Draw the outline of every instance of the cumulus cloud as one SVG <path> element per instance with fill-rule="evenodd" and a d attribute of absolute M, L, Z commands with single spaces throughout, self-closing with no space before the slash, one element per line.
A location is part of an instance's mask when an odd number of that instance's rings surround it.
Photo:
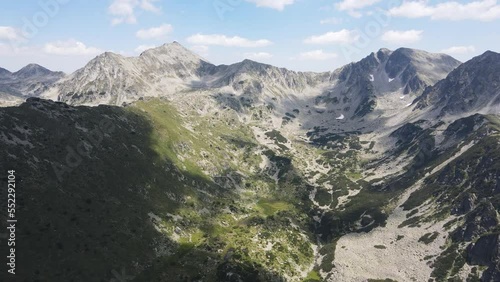
<path fill-rule="evenodd" d="M 340 11 L 346 11 L 350 16 L 355 18 L 359 18 L 363 15 L 359 10 L 373 5 L 381 1 L 382 0 L 344 0 L 340 2 L 335 4 L 336 9 Z"/>
<path fill-rule="evenodd" d="M 366 7 L 371 6 L 376 3 L 382 1 L 380 0 L 344 0 L 334 5 L 336 8 L 341 11 L 350 11 L 358 9 L 361 9 Z"/>
<path fill-rule="evenodd" d="M 0 26 L 0 41 L 8 41 L 12 42 L 17 41 L 21 41 L 24 39 L 21 31 L 13 27 L 9 26 Z"/>
<path fill-rule="evenodd" d="M 355 42 L 359 39 L 359 35 L 356 31 L 352 30 L 343 29 L 336 32 L 330 32 L 320 35 L 310 37 L 304 40 L 304 43 L 309 44 L 347 44 Z"/>
<path fill-rule="evenodd" d="M 201 34 L 196 34 L 187 38 L 187 42 L 198 45 L 216 45 L 230 47 L 243 47 L 250 48 L 263 47 L 268 46 L 272 44 L 272 42 L 266 39 L 252 40 L 245 38 L 237 36 L 230 37 L 225 35 L 217 34 L 207 34 L 209 35 Z"/>
<path fill-rule="evenodd" d="M 463 54 L 472 53 L 476 51 L 475 46 L 469 45 L 471 46 L 454 46 L 441 50 L 441 53 L 444 53 L 452 55 L 459 55 Z"/>
<path fill-rule="evenodd" d="M 245 1 L 253 3 L 257 5 L 257 7 L 265 7 L 274 9 L 282 11 L 280 10 L 282 10 L 286 7 L 285 6 L 293 4 L 296 1 L 294 0 L 247 0 Z"/>
<path fill-rule="evenodd" d="M 58 41 L 46 43 L 43 48 L 43 52 L 54 55 L 72 56 L 89 55 L 95 55 L 103 52 L 99 49 L 94 47 L 87 46 L 83 43 L 73 39 L 65 41 Z"/>
<path fill-rule="evenodd" d="M 402 31 L 394 30 L 390 30 L 385 32 L 382 36 L 382 41 L 393 44 L 400 44 L 398 45 L 405 44 L 414 43 L 420 41 L 422 38 L 423 31 L 421 30 L 408 30 Z"/>
<path fill-rule="evenodd" d="M 483 0 L 467 3 L 461 3 L 453 1 L 448 1 L 431 5 L 425 1 L 411 1 L 402 3 L 400 6 L 392 8 L 388 11 L 389 15 L 397 17 L 416 18 L 428 17 L 435 20 L 467 20 L 490 21 L 500 18 L 500 5 L 498 5 L 496 0 Z"/>
<path fill-rule="evenodd" d="M 145 40 L 150 39 L 163 39 L 167 37 L 167 35 L 173 31 L 173 29 L 172 25 L 168 24 L 162 24 L 161 26 L 149 28 L 150 29 L 142 29 L 136 32 L 136 36 L 137 38 Z"/>
<path fill-rule="evenodd" d="M 244 54 L 245 58 L 257 60 L 262 59 L 269 59 L 273 57 L 273 55 L 269 53 L 265 52 L 256 52 L 254 53 L 246 53 Z"/>
<path fill-rule="evenodd" d="M 321 50 L 314 50 L 306 52 L 300 53 L 298 57 L 295 59 L 304 60 L 325 60 L 337 58 L 339 56 L 335 53 L 329 53 L 324 51 L 320 49 Z"/>
<path fill-rule="evenodd" d="M 19 46 L 10 44 L 5 44 L 0 42 L 0 56 L 8 56 L 10 57 L 19 55 L 26 56 L 32 56 L 36 54 L 40 53 L 38 49 L 37 51 L 34 47 L 23 46 Z"/>
<path fill-rule="evenodd" d="M 188 48 L 190 49 L 197 54 L 203 57 L 207 57 L 209 53 L 209 47 L 204 45 L 195 45 Z"/>
<path fill-rule="evenodd" d="M 158 13 L 162 10 L 153 4 L 159 0 L 114 0 L 108 8 L 108 12 L 113 16 L 112 23 L 114 25 L 124 23 L 133 24 L 137 22 L 137 19 L 135 14 L 137 9 L 151 12 Z"/>
<path fill-rule="evenodd" d="M 161 8 L 158 7 L 153 4 L 153 2 L 159 1 L 157 0 L 142 0 L 139 5 L 142 10 L 143 8 L 143 10 L 155 13 L 159 13 L 161 12 Z"/>

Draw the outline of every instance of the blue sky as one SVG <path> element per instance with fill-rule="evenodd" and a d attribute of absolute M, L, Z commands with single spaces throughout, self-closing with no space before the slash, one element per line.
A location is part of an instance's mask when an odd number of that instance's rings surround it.
<path fill-rule="evenodd" d="M 266 63 L 301 71 L 327 71 L 360 59 L 383 47 L 394 50 L 401 46 L 449 54 L 460 60 L 464 61 L 487 50 L 500 51 L 500 3 L 494 0 L 456 1 L 389 0 L 201 0 L 55 0 L 21 1 L 0 0 L 0 67 L 14 71 L 29 63 L 37 63 L 54 70 L 61 70 L 69 73 L 79 68 L 101 52 L 110 51 L 127 56 L 136 56 L 146 48 L 161 45 L 175 40 L 216 64 L 231 64 L 247 58 Z"/>

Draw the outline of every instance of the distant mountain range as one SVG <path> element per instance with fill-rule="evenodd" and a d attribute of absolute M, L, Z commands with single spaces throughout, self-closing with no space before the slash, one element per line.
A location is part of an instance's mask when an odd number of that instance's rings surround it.
<path fill-rule="evenodd" d="M 330 99 L 341 100 L 340 104 L 350 104 L 349 117 L 367 110 L 375 104 L 372 90 L 378 93 L 384 93 L 404 88 L 403 94 L 420 94 L 426 86 L 432 85 L 444 77 L 461 63 L 447 55 L 429 53 L 422 51 L 403 48 L 393 51 L 383 49 L 356 63 L 350 64 L 334 72 L 318 73 L 310 73 L 296 72 L 248 60 L 228 66 L 224 65 L 218 66 L 212 64 L 175 42 L 143 52 L 139 57 L 128 58 L 108 52 L 95 58 L 84 67 L 55 85 L 45 96 L 72 104 L 119 104 L 134 101 L 141 97 L 154 96 L 167 96 L 171 94 L 194 89 L 211 89 L 215 91 L 227 91 L 276 96 L 282 96 L 284 93 L 301 97 L 310 93 L 324 94 Z M 359 93 L 353 97 L 341 97 L 342 93 L 357 94 L 352 91 Z M 367 89 L 373 83 L 373 89 Z M 376 83 L 370 82 L 376 78 Z"/>
<path fill-rule="evenodd" d="M 17 101 L 17 103 L 26 99 L 26 97 L 36 97 L 45 91 L 57 81 L 66 75 L 62 72 L 54 72 L 35 64 L 29 64 L 18 71 L 13 73 L 0 67 L 0 105 L 4 102 L 12 101 L 11 102 Z"/>

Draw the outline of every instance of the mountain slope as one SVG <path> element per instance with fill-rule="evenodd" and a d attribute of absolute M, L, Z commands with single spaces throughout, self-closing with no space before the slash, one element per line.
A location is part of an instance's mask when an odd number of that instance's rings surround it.
<path fill-rule="evenodd" d="M 332 101 L 338 104 L 335 111 L 343 111 L 345 116 L 355 119 L 361 119 L 370 113 L 379 109 L 383 112 L 404 107 L 410 101 L 405 95 L 412 94 L 414 98 L 422 93 L 424 89 L 442 79 L 461 63 L 447 55 L 430 53 L 418 50 L 403 48 L 393 51 L 382 49 L 358 62 L 350 64 L 340 69 L 338 82 L 332 88 L 325 98 L 325 101 Z"/>
<path fill-rule="evenodd" d="M 11 104 L 9 103 L 17 104 L 27 97 L 36 97 L 48 90 L 49 87 L 64 76 L 64 73 L 51 71 L 41 66 L 35 64 L 31 64 L 24 67 L 18 71 L 13 73 L 7 70 L 0 68 L 0 97 L 0 104 Z"/>
<path fill-rule="evenodd" d="M 451 72 L 447 77 L 425 92 L 416 102 L 417 109 L 423 109 L 435 111 L 441 116 L 450 115 L 454 115 L 462 113 L 471 113 L 479 111 L 486 113 L 497 113 L 500 109 L 500 54 L 488 51 L 483 54 L 472 59 Z"/>
<path fill-rule="evenodd" d="M 433 54 L 420 50 L 405 48 L 399 48 L 390 54 L 385 66 L 385 70 L 391 79 L 398 77 L 400 77 L 404 86 L 404 93 L 407 94 L 411 92 L 423 91 L 428 86 L 434 85 L 435 83 L 444 78 L 454 69 L 460 65 L 461 63 L 450 56 L 443 54 Z"/>
<path fill-rule="evenodd" d="M 84 68 L 80 69 L 50 89 L 44 96 L 73 104 L 104 104 L 121 105 L 128 102 L 135 101 L 142 97 L 166 95 L 187 89 L 196 82 L 200 80 L 199 75 L 205 68 L 209 69 L 212 65 L 175 42 L 143 52 L 139 57 L 128 58 L 109 52 L 99 55 L 88 63 Z"/>
<path fill-rule="evenodd" d="M 4 79 L 9 77 L 13 74 L 11 72 L 5 69 L 0 67 L 0 79 Z"/>

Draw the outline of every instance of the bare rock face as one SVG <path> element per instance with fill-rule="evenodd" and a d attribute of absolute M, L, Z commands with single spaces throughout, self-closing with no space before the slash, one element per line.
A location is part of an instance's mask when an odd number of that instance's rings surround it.
<path fill-rule="evenodd" d="M 361 61 L 349 64 L 334 72 L 334 78 L 331 85 L 317 101 L 326 103 L 328 111 L 341 111 L 349 120 L 363 120 L 380 108 L 401 108 L 409 103 L 402 100 L 392 101 L 388 100 L 387 96 L 394 96 L 413 99 L 419 96 L 426 87 L 433 85 L 440 80 L 445 78 L 447 74 L 460 65 L 460 62 L 447 55 L 441 54 L 434 54 L 419 50 L 403 48 L 393 51 L 386 49 L 381 49 L 377 52 L 372 53 Z"/>
<path fill-rule="evenodd" d="M 468 113 L 483 110 L 497 110 L 500 104 L 500 54 L 488 51 L 483 54 L 474 58 L 458 67 L 454 70 L 443 80 L 438 83 L 433 87 L 426 90 L 418 100 L 417 108 L 421 109 L 428 108 L 436 110 L 442 116 L 460 113 Z"/>
<path fill-rule="evenodd" d="M 482 280 L 484 281 L 491 282 L 500 281 L 500 261 L 497 255 L 496 262 L 489 266 L 489 268 L 483 273 Z"/>
<path fill-rule="evenodd" d="M 472 210 L 473 210 L 476 205 L 477 199 L 478 201 L 477 196 L 474 193 L 465 195 L 461 201 L 453 207 L 451 213 L 455 215 L 462 215 L 466 214 Z"/>
<path fill-rule="evenodd" d="M 486 235 L 478 239 L 476 243 L 471 243 L 467 248 L 467 262 L 472 265 L 488 266 L 488 269 L 484 272 L 482 277 L 482 281 L 499 281 L 500 275 L 500 234 L 493 234 L 491 235 Z"/>
<path fill-rule="evenodd" d="M 471 243 L 468 248 L 467 261 L 472 265 L 489 265 L 495 258 L 498 254 L 499 248 L 500 247 L 499 242 L 499 235 L 495 234 L 496 235 L 487 235 L 482 237 L 478 239 L 476 243 Z"/>
<path fill-rule="evenodd" d="M 460 62 L 449 56 L 444 54 L 434 54 L 419 50 L 404 48 L 400 48 L 390 54 L 386 64 L 385 69 L 391 78 L 401 76 L 404 87 L 404 93 L 407 94 L 411 92 L 423 91 L 426 87 L 434 84 L 445 77 L 448 73 L 460 65 Z"/>
<path fill-rule="evenodd" d="M 484 234 L 492 230 L 497 227 L 499 223 L 496 211 L 492 204 L 489 202 L 480 205 L 480 206 L 466 216 L 466 222 L 464 226 L 458 229 L 453 232 L 452 237 L 456 242 L 464 241 L 468 242 L 472 241 L 482 234 Z M 465 212 L 465 209 L 460 211 Z"/>

